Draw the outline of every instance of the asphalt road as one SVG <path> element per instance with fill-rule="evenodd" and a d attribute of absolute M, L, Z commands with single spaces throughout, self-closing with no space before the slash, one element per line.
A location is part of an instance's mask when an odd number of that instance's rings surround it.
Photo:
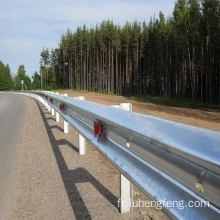
<path fill-rule="evenodd" d="M 19 149 L 22 141 L 23 131 L 25 121 L 25 117 L 27 106 L 27 102 L 23 96 L 19 95 L 6 94 L 0 93 L 0 220 L 7 220 L 9 216 L 13 190 L 13 187 L 16 173 L 18 156 L 19 156 Z"/>

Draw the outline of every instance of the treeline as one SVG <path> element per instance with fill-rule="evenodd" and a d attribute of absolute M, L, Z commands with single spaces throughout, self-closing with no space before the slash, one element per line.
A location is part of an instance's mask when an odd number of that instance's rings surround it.
<path fill-rule="evenodd" d="M 13 85 L 12 83 L 12 79 L 10 71 L 10 68 L 8 64 L 5 65 L 1 60 L 0 62 L 0 91 L 7 90 L 11 90 Z"/>
<path fill-rule="evenodd" d="M 129 95 L 144 94 L 154 96 L 160 96 L 187 99 L 215 104 L 220 104 L 220 5 L 219 0 L 178 0 L 175 4 L 172 16 L 167 18 L 160 11 L 158 19 L 152 17 L 149 23 L 135 21 L 132 23 L 127 22 L 122 27 L 113 23 L 113 21 L 108 20 L 89 28 L 85 26 L 79 27 L 73 33 L 69 28 L 62 36 L 58 48 L 50 50 L 44 48 L 41 54 L 41 58 L 40 62 L 44 88 L 70 88 L 80 90 L 84 90 L 111 93 L 122 95 Z"/>
<path fill-rule="evenodd" d="M 35 77 L 33 77 L 37 74 L 38 78 L 41 77 L 36 72 L 34 76 L 32 76 L 32 77 L 35 82 L 32 83 L 30 78 L 27 74 L 26 76 L 25 66 L 24 65 L 20 65 L 18 68 L 17 74 L 14 76 L 11 75 L 11 73 L 10 68 L 8 64 L 5 65 L 1 60 L 0 63 L 0 91 L 19 90 L 21 90 L 22 89 L 21 80 L 24 80 L 23 89 L 24 90 L 29 90 L 33 88 L 36 89 L 40 89 L 40 82 L 36 87 L 36 81 Z"/>

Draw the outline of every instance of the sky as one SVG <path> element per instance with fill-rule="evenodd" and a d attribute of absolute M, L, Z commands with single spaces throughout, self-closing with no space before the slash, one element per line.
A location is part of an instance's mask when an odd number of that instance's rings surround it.
<path fill-rule="evenodd" d="M 26 74 L 31 77 L 35 71 L 39 72 L 39 68 L 40 54 L 43 48 L 47 48 L 50 50 L 53 48 L 57 48 L 61 38 L 61 35 L 66 32 L 68 27 L 74 33 L 78 26 L 82 26 L 85 24 L 88 28 L 92 26 L 95 27 L 97 23 L 100 23 L 104 20 L 112 19 L 114 23 L 123 26 L 126 21 L 132 22 L 136 20 L 140 22 L 146 21 L 148 23 L 151 17 L 155 16 L 157 19 L 159 16 L 159 12 L 162 11 L 166 18 L 171 15 L 176 1 L 172 0 L 110 0 L 106 1 L 102 0 L 21 0 L 0 0 L 0 60 L 5 64 L 9 64 L 12 75 L 16 75 L 19 65 L 25 65 Z"/>

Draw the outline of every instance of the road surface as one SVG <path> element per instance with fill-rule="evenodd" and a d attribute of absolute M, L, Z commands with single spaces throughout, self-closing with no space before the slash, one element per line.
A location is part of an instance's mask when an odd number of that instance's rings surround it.
<path fill-rule="evenodd" d="M 22 140 L 24 124 L 25 122 L 25 117 L 27 106 L 27 101 L 23 96 L 19 95 L 8 94 L 0 93 L 0 219 L 7 220 L 9 216 L 13 190 L 14 181 L 16 173 L 17 163 L 19 152 L 20 145 Z"/>

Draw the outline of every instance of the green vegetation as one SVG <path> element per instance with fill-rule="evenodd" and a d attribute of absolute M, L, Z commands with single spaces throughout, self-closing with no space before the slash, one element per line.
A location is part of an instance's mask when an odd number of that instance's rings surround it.
<path fill-rule="evenodd" d="M 35 90 L 41 89 L 41 76 L 35 71 L 34 75 L 32 77 L 32 81 L 33 79 L 32 84 L 32 89 Z"/>
<path fill-rule="evenodd" d="M 156 96 L 134 95 L 136 96 L 132 95 L 133 96 L 128 97 L 134 100 L 145 102 L 148 102 L 160 105 L 170 106 L 175 107 L 196 108 L 203 109 L 210 109 L 208 108 L 220 110 L 220 105 L 216 105 L 202 102 L 195 102 L 197 101 L 192 102 L 190 99 L 186 100 L 184 100 L 176 98 L 168 98 Z"/>
<path fill-rule="evenodd" d="M 110 94 L 123 95 L 156 103 L 174 106 L 199 107 L 210 107 L 219 108 L 220 102 L 220 0 L 177 0 L 174 6 L 173 13 L 167 19 L 161 11 L 158 18 L 152 17 L 149 23 L 135 21 L 131 23 L 127 22 L 122 26 L 117 25 L 109 20 L 101 22 L 94 27 L 78 27 L 77 30 L 72 31 L 68 28 L 66 32 L 61 37 L 58 47 L 49 51 L 48 47 L 42 49 L 40 63 L 40 73 L 35 72 L 32 77 L 33 83 L 25 73 L 24 65 L 19 66 L 17 74 L 12 80 L 9 66 L 0 62 L 0 90 L 17 89 L 21 89 L 20 79 L 24 79 L 25 82 L 24 89 L 42 89 L 47 90 L 66 89 L 70 89 L 78 91 L 89 91 Z"/>
<path fill-rule="evenodd" d="M 13 82 L 14 80 L 14 90 L 20 90 L 22 89 L 21 80 L 24 80 L 23 90 L 30 90 L 31 88 L 31 80 L 29 76 L 27 75 L 26 74 L 25 67 L 24 65 L 20 65 L 18 69 L 17 75 L 15 76 Z"/>
<path fill-rule="evenodd" d="M 5 90 L 11 90 L 12 88 L 12 79 L 10 71 L 10 68 L 8 64 L 6 65 L 4 65 L 0 60 L 0 91 Z"/>
<path fill-rule="evenodd" d="M 220 46 L 219 42 L 220 36 L 220 4 L 219 0 L 177 0 L 175 4 L 172 16 L 166 18 L 161 11 L 159 14 L 159 19 L 151 18 L 149 23 L 135 21 L 132 23 L 126 22 L 124 26 L 120 27 L 109 20 L 103 21 L 94 27 L 79 27 L 72 32 L 69 28 L 62 36 L 59 43 L 59 47 L 50 51 L 45 47 L 41 53 L 41 71 L 43 78 L 43 89 L 57 88 L 82 90 L 121 95 L 132 96 L 140 95 L 155 97 L 164 97 L 160 101 L 164 99 L 173 100 L 191 100 L 192 103 L 199 103 L 220 104 Z"/>
<path fill-rule="evenodd" d="M 20 65 L 18 69 L 17 75 L 13 77 L 11 76 L 9 64 L 5 65 L 0 60 L 0 91 L 16 90 L 20 90 L 22 89 L 21 80 L 24 80 L 23 89 L 24 90 L 30 90 L 32 87 L 32 83 L 30 78 L 26 73 L 24 65 Z"/>

